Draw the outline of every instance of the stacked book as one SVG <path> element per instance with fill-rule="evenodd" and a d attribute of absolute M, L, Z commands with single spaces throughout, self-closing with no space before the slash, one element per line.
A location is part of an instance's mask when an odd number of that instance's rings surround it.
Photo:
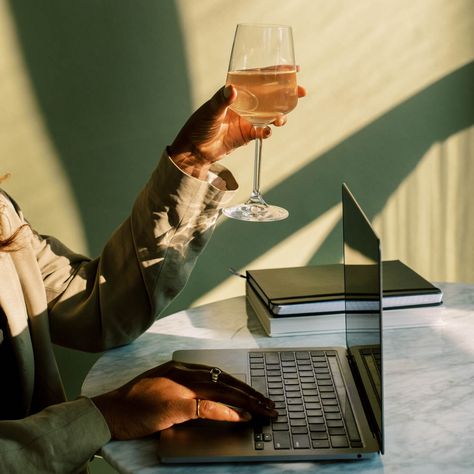
<path fill-rule="evenodd" d="M 269 336 L 290 335 L 344 331 L 345 325 L 344 269 L 342 264 L 269 269 L 251 270 L 246 271 L 246 298 Z M 383 309 L 396 309 L 438 305 L 442 303 L 442 291 L 399 260 L 383 261 Z M 384 312 L 384 328 L 431 325 L 435 323 L 435 316 L 429 311 L 415 313 L 404 311 Z"/>

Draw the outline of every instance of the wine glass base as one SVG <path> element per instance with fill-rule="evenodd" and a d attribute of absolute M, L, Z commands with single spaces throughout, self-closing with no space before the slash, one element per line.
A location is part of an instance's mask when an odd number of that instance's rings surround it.
<path fill-rule="evenodd" d="M 244 203 L 246 204 L 241 204 L 228 208 L 223 209 L 223 212 L 227 217 L 243 221 L 258 222 L 269 222 L 282 220 L 287 218 L 289 214 L 287 210 L 278 206 L 256 203 Z"/>

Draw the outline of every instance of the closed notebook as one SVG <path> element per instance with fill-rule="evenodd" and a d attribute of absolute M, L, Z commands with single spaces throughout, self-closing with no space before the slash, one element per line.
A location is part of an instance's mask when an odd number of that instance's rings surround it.
<path fill-rule="evenodd" d="M 247 280 L 249 284 L 267 306 L 271 313 L 276 317 L 280 316 L 322 313 L 340 313 L 345 311 L 344 278 L 344 270 L 342 264 L 323 265 L 255 270 L 247 270 Z M 399 260 L 383 261 L 383 309 L 436 305 L 442 302 L 442 291 Z M 364 271 L 361 267 L 360 281 L 363 288 Z M 353 274 L 358 269 L 351 269 Z"/>
<path fill-rule="evenodd" d="M 271 337 L 334 333 L 345 331 L 345 313 L 319 313 L 299 315 L 275 316 L 270 312 L 268 308 L 247 282 L 246 287 L 246 295 L 248 303 L 260 322 L 266 334 Z M 426 307 L 421 307 L 415 310 L 407 311 L 402 308 L 394 308 L 390 311 L 384 311 L 383 324 L 384 329 L 394 329 L 433 326 L 443 326 L 445 315 Z"/>

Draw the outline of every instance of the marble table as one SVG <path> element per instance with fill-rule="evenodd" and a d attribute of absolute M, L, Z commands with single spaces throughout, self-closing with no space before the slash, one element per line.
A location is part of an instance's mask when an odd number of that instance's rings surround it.
<path fill-rule="evenodd" d="M 283 463 L 199 465 L 160 465 L 156 455 L 157 437 L 128 441 L 112 441 L 102 448 L 103 458 L 121 473 L 158 474 L 188 474 L 192 468 L 193 474 L 247 473 L 271 474 L 319 472 L 324 473 L 395 473 L 399 474 L 436 473 L 449 474 L 474 472 L 474 285 L 460 284 L 439 284 L 444 292 L 444 303 L 441 307 L 409 309 L 415 317 L 418 311 L 433 311 L 433 326 L 385 330 L 384 335 L 385 431 L 385 454 L 365 461 L 312 463 L 303 462 Z M 172 352 L 179 349 L 200 348 L 240 348 L 344 345 L 344 333 L 271 338 L 266 336 L 252 311 L 241 296 L 176 313 L 160 320 L 132 344 L 105 352 L 92 368 L 83 385 L 83 395 L 91 396 L 115 388 L 141 372 L 170 359 Z"/>

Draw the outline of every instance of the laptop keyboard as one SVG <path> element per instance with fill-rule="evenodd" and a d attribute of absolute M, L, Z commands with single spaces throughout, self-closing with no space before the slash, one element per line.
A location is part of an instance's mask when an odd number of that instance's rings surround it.
<path fill-rule="evenodd" d="M 278 418 L 270 420 L 255 427 L 255 449 L 296 450 L 362 447 L 361 439 L 351 410 L 349 406 L 341 376 L 339 372 L 336 351 L 326 350 L 311 351 L 249 352 L 251 383 L 252 387 L 269 397 L 275 402 Z M 345 408 L 343 417 L 340 403 Z"/>

